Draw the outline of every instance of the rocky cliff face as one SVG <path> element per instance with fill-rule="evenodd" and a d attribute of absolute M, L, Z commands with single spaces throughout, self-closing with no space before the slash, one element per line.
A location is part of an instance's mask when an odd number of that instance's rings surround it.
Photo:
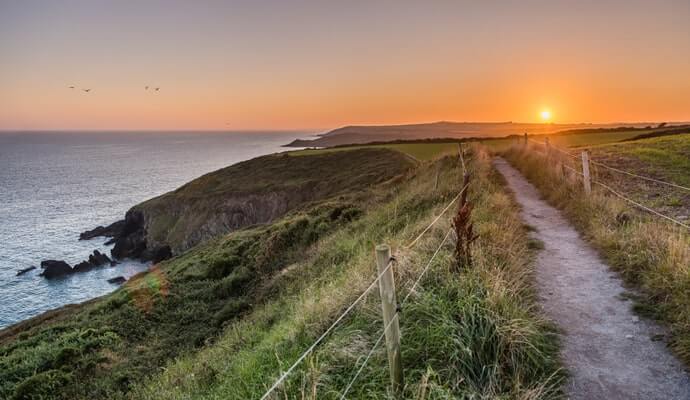
<path fill-rule="evenodd" d="M 126 213 L 126 219 L 101 230 L 113 233 L 115 246 L 112 250 L 112 256 L 119 259 L 128 257 L 157 262 L 182 252 L 208 239 L 251 225 L 268 223 L 304 205 L 342 194 L 356 192 L 367 188 L 374 184 L 391 179 L 406 172 L 415 163 L 401 153 L 385 149 L 362 149 L 356 150 L 327 152 L 315 155 L 297 156 L 283 154 L 261 157 L 231 166 L 203 176 L 173 191 L 135 206 Z"/>

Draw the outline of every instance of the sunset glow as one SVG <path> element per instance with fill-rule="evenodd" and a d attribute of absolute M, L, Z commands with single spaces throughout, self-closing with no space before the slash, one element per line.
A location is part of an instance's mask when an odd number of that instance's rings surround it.
<path fill-rule="evenodd" d="M 144 3 L 76 1 L 4 2 L 0 14 L 0 53 L 4 62 L 0 69 L 0 129 L 324 129 L 350 124 L 388 124 L 444 120 L 544 122 L 537 111 L 546 99 L 559 113 L 557 122 L 690 121 L 690 35 L 685 34 L 690 2 L 679 0 L 661 8 L 653 2 L 610 1 L 588 6 L 553 1 L 515 2 L 402 2 L 301 2 L 296 5 L 285 2 L 259 3 L 150 1 Z M 145 91 L 144 86 L 161 87 L 159 92 Z"/>
<path fill-rule="evenodd" d="M 550 110 L 543 110 L 540 112 L 540 116 L 543 122 L 550 122 L 552 117 L 551 112 Z"/>

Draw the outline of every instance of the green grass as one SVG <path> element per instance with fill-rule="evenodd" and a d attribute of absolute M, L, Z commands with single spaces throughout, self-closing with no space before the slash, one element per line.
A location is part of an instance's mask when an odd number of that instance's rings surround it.
<path fill-rule="evenodd" d="M 491 169 L 488 158 L 482 155 L 478 160 L 471 200 L 475 203 L 476 228 L 482 239 L 476 243 L 474 267 L 459 272 L 452 268 L 452 245 L 443 248 L 418 292 L 404 308 L 401 320 L 406 387 L 404 398 L 553 398 L 558 396 L 560 379 L 554 337 L 549 327 L 536 316 L 529 277 L 531 256 L 525 232 L 510 197 L 503 192 L 500 179 Z M 412 252 L 399 247 L 418 232 L 456 191 L 459 178 L 456 158 L 442 160 L 442 184 L 436 192 L 431 187 L 435 166 L 426 167 L 387 204 L 352 224 L 349 228 L 319 242 L 313 255 L 288 268 L 283 294 L 248 316 L 231 324 L 217 343 L 167 366 L 165 371 L 135 390 L 132 398 L 153 399 L 236 399 L 257 398 L 368 285 L 374 275 L 373 245 L 384 241 L 393 245 L 400 263 L 396 268 L 399 296 L 403 296 L 438 244 L 448 226 L 448 219 L 442 219 L 439 228 L 431 231 Z M 382 330 L 379 299 L 373 293 L 289 378 L 273 398 L 337 398 Z M 389 398 L 389 384 L 385 353 L 379 348 L 347 398 Z"/>
<path fill-rule="evenodd" d="M 311 149 L 292 151 L 287 154 L 295 156 L 321 154 L 331 152 L 335 152 L 365 148 L 385 148 L 399 151 L 421 161 L 427 161 L 448 154 L 457 154 L 458 150 L 458 143 L 398 143 L 396 144 L 383 144 L 355 146 L 338 147 L 323 149 Z"/>
<path fill-rule="evenodd" d="M 0 398 L 246 399 L 258 397 L 370 283 L 375 273 L 372 248 L 383 241 L 392 245 L 399 261 L 395 268 L 399 297 L 405 295 L 450 226 L 445 217 L 410 251 L 401 247 L 420 232 L 458 191 L 461 177 L 456 157 L 448 157 L 423 165 L 399 179 L 362 193 L 357 197 L 338 197 L 290 214 L 270 225 L 248 228 L 198 246 L 131 282 L 117 292 L 78 308 L 67 308 L 48 321 L 34 323 L 0 337 Z M 532 249 L 515 206 L 484 152 L 472 153 L 473 184 L 469 200 L 474 204 L 473 222 L 480 236 L 473 248 L 474 266 L 460 270 L 453 267 L 452 244 L 445 245 L 401 315 L 406 398 L 557 398 L 563 376 L 559 371 L 556 343 L 552 328 L 539 317 L 531 285 Z M 382 329 L 379 300 L 375 290 L 287 381 L 273 398 L 337 398 Z M 385 353 L 379 348 L 347 398 L 390 398 Z M 437 171 L 440 175 L 438 188 L 434 188 Z"/>
<path fill-rule="evenodd" d="M 658 178 L 668 180 L 681 185 L 690 186 L 690 133 L 638 140 L 593 148 L 593 156 L 605 159 L 629 159 L 628 166 L 635 172 L 645 175 L 653 175 Z"/>
<path fill-rule="evenodd" d="M 360 149 L 347 154 L 337 152 L 312 154 L 308 157 L 291 157 L 286 154 L 274 154 L 245 161 L 204 175 L 175 190 L 144 202 L 132 208 L 143 213 L 148 224 L 147 243 L 158 245 L 169 245 L 176 255 L 199 243 L 238 228 L 259 223 L 265 223 L 312 202 L 317 202 L 339 195 L 346 195 L 366 190 L 371 186 L 386 181 L 402 174 L 417 164 L 398 152 L 383 148 L 371 149 Z"/>
<path fill-rule="evenodd" d="M 593 146 L 621 141 L 632 138 L 646 132 L 647 131 L 638 131 L 605 132 L 561 135 L 557 134 L 549 136 L 550 141 L 555 145 L 565 147 L 574 147 Z M 543 141 L 543 137 L 536 138 L 534 139 L 539 141 Z"/>
<path fill-rule="evenodd" d="M 548 166 L 543 156 L 533 151 L 527 152 L 520 148 L 515 148 L 505 153 L 506 158 L 533 182 L 549 202 L 564 210 L 567 216 L 591 243 L 595 246 L 614 269 L 618 270 L 626 281 L 641 291 L 636 308 L 647 315 L 662 321 L 670 328 L 670 346 L 686 364 L 690 366 L 690 234 L 683 228 L 673 225 L 655 216 L 639 211 L 596 186 L 592 196 L 587 197 L 582 193 L 581 182 L 563 175 L 560 169 Z M 607 146 L 602 149 L 614 149 L 621 154 L 650 154 L 643 146 L 665 146 L 676 141 L 687 141 L 687 135 L 674 137 L 648 139 L 612 146 Z M 669 161 L 674 166 L 673 158 L 661 157 L 656 165 L 663 165 Z M 666 151 L 676 151 L 676 145 L 669 145 Z"/>

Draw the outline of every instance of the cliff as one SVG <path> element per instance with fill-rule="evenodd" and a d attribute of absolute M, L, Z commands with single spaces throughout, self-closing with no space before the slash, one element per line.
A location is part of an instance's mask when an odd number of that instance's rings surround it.
<path fill-rule="evenodd" d="M 385 149 L 364 149 L 359 151 L 336 152 L 307 156 L 295 156 L 285 153 L 266 156 L 239 163 L 202 176 L 173 191 L 147 201 L 135 206 L 127 212 L 124 222 L 114 223 L 121 228 L 113 234 L 115 243 L 112 254 L 116 258 L 130 257 L 158 261 L 180 253 L 204 241 L 246 226 L 267 223 L 307 204 L 334 196 L 344 192 L 360 191 L 379 182 L 388 180 L 413 166 L 413 162 L 403 154 Z"/>

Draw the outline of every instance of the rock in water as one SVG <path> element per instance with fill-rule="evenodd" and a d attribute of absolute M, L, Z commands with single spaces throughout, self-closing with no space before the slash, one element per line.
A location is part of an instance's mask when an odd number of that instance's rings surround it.
<path fill-rule="evenodd" d="M 67 275 L 72 274 L 74 271 L 70 265 L 63 261 L 59 260 L 45 260 L 41 262 L 41 268 L 43 268 L 41 275 L 49 279 L 60 277 Z"/>
<path fill-rule="evenodd" d="M 110 283 L 115 284 L 122 284 L 126 282 L 126 278 L 123 277 L 123 276 L 119 276 L 106 280 Z"/>
<path fill-rule="evenodd" d="M 79 240 L 86 240 L 101 236 L 108 237 L 115 237 L 120 235 L 125 224 L 125 220 L 120 220 L 106 227 L 100 226 L 97 227 L 92 230 L 86 231 L 80 234 Z"/>
<path fill-rule="evenodd" d="M 116 238 L 115 244 L 111 252 L 112 257 L 116 259 L 128 258 L 142 258 L 142 254 L 147 250 L 147 244 L 145 234 L 145 230 L 144 215 L 140 212 L 136 210 L 131 210 L 126 213 L 124 225 L 121 232 Z"/>
<path fill-rule="evenodd" d="M 36 267 L 34 266 L 30 266 L 30 267 L 20 270 L 17 272 L 16 276 L 19 276 L 24 274 L 32 270 L 36 269 Z"/>
<path fill-rule="evenodd" d="M 111 259 L 106 255 L 97 250 L 94 250 L 93 254 L 90 255 L 87 261 L 83 261 L 79 263 L 74 266 L 74 272 L 85 272 L 97 267 L 104 265 L 113 265 Z"/>
<path fill-rule="evenodd" d="M 85 272 L 90 270 L 94 268 L 95 266 L 88 261 L 82 261 L 74 266 L 73 271 L 76 272 Z"/>
<path fill-rule="evenodd" d="M 111 263 L 111 259 L 106 255 L 102 253 L 97 250 L 95 250 L 92 255 L 90 255 L 88 260 L 92 265 L 97 266 L 98 266 Z"/>

